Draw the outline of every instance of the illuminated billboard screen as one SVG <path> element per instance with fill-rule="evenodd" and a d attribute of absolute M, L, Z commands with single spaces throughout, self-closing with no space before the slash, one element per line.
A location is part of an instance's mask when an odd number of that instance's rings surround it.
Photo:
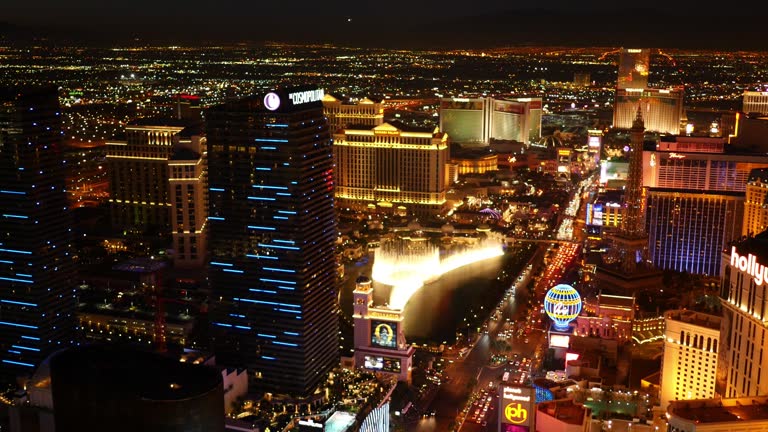
<path fill-rule="evenodd" d="M 550 340 L 549 347 L 554 347 L 569 348 L 569 336 L 554 334 L 550 334 Z"/>
<path fill-rule="evenodd" d="M 373 356 L 367 355 L 364 358 L 364 367 L 368 369 L 387 372 L 399 373 L 401 370 L 400 359 L 396 358 L 377 356 Z"/>
<path fill-rule="evenodd" d="M 501 431 L 518 432 L 527 432 L 534 429 L 536 412 L 535 405 L 535 394 L 533 389 L 529 387 L 512 386 L 502 385 L 500 389 L 499 408 L 499 422 Z"/>
<path fill-rule="evenodd" d="M 396 349 L 397 347 L 397 338 L 398 322 L 371 320 L 371 345 L 385 348 Z"/>

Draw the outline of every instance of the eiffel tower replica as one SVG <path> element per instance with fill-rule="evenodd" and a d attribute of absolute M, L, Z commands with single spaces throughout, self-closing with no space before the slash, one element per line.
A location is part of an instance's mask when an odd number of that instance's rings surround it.
<path fill-rule="evenodd" d="M 618 230 L 605 236 L 611 245 L 603 258 L 603 262 L 597 266 L 595 277 L 598 286 L 601 290 L 623 295 L 633 294 L 639 292 L 659 289 L 662 285 L 662 272 L 654 267 L 649 257 L 648 237 L 645 226 L 645 191 L 642 185 L 643 175 L 642 159 L 645 127 L 640 106 L 638 109 L 630 133 L 631 139 L 629 169 L 623 203 L 623 212 L 620 226 Z"/>

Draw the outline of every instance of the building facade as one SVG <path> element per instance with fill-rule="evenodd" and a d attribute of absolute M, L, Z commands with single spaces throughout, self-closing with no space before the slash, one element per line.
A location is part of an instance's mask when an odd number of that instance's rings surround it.
<path fill-rule="evenodd" d="M 742 235 L 746 236 L 756 234 L 768 229 L 768 167 L 761 169 L 755 169 L 751 171 L 746 186 L 744 206 L 744 216 L 742 228 Z"/>
<path fill-rule="evenodd" d="M 751 172 L 754 168 L 768 167 L 768 158 L 760 155 L 732 153 L 721 140 L 710 138 L 677 137 L 657 143 L 656 150 L 646 150 L 643 155 L 644 173 L 644 186 L 648 188 L 646 224 L 649 236 L 650 254 L 654 265 L 660 268 L 706 275 L 719 275 L 721 252 L 729 242 L 741 236 L 744 210 L 745 189 Z"/>
<path fill-rule="evenodd" d="M 323 90 L 308 86 L 286 88 L 233 101 L 210 108 L 206 114 L 209 169 L 209 278 L 215 300 L 211 309 L 214 348 L 218 363 L 229 366 L 246 366 L 256 388 L 291 394 L 310 394 L 325 379 L 328 371 L 339 364 L 336 243 L 337 225 L 334 208 L 335 177 L 331 137 L 322 104 Z"/>
<path fill-rule="evenodd" d="M 720 337 L 721 317 L 687 310 L 674 310 L 665 312 L 665 325 L 661 377 L 660 406 L 665 410 L 670 401 L 677 400 L 711 398 L 715 396 L 715 385 L 718 363 L 718 348 Z"/>
<path fill-rule="evenodd" d="M 768 230 L 755 236 L 733 243 L 723 253 L 721 280 L 721 303 L 723 310 L 723 320 L 721 341 L 720 372 L 718 376 L 718 393 L 729 398 L 755 396 L 768 394 L 768 379 L 763 378 L 768 368 L 768 353 L 765 353 L 768 316 L 768 295 L 766 291 L 768 287 Z"/>
<path fill-rule="evenodd" d="M 442 98 L 440 102 L 440 130 L 447 133 L 451 137 L 452 141 L 466 145 L 487 145 L 491 139 L 496 140 L 511 140 L 527 144 L 536 143 L 541 139 L 542 98 L 502 98 L 482 97 L 480 98 Z"/>
<path fill-rule="evenodd" d="M 56 86 L 44 87 L 0 88 L 0 372 L 12 374 L 30 373 L 47 355 L 74 342 L 76 301 L 74 291 L 76 274 L 73 260 L 72 233 L 73 219 L 68 207 L 65 178 L 66 162 L 62 155 L 61 115 Z"/>
<path fill-rule="evenodd" d="M 328 120 L 331 133 L 336 133 L 342 129 L 355 125 L 360 125 L 372 127 L 377 126 L 383 123 L 383 115 L 384 111 L 382 102 L 376 102 L 368 98 L 363 98 L 357 101 L 353 101 L 346 99 L 337 98 L 329 94 L 325 94 L 323 101 L 324 112 Z"/>
<path fill-rule="evenodd" d="M 334 135 L 333 153 L 336 165 L 335 179 L 336 183 L 336 199 L 339 206 L 355 208 L 360 210 L 395 209 L 407 210 L 416 213 L 440 213 L 445 205 L 448 179 L 447 166 L 449 159 L 448 136 L 437 129 L 411 128 L 396 124 L 385 123 L 369 129 L 345 129 L 343 133 Z"/>
<path fill-rule="evenodd" d="M 743 95 L 743 113 L 758 113 L 762 115 L 768 115 L 768 91 L 745 91 Z"/>
<path fill-rule="evenodd" d="M 182 133 L 173 153 L 168 161 L 169 196 L 171 205 L 170 212 L 171 232 L 174 266 L 181 268 L 201 268 L 205 261 L 207 250 L 207 159 L 206 138 L 199 135 L 186 136 Z"/>
<path fill-rule="evenodd" d="M 646 131 L 675 135 L 680 133 L 680 126 L 683 115 L 683 104 L 684 92 L 682 87 L 666 89 L 634 88 L 617 89 L 615 99 L 613 124 L 614 128 L 630 129 L 632 125 L 637 108 L 641 106 Z"/>
<path fill-rule="evenodd" d="M 650 65 L 650 49 L 622 48 L 619 55 L 617 89 L 643 89 L 648 87 L 648 80 Z"/>

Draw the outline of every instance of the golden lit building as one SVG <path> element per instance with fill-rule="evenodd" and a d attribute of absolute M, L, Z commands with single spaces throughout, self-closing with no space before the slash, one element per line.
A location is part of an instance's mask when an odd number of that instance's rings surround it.
<path fill-rule="evenodd" d="M 750 172 L 746 187 L 746 196 L 744 206 L 744 219 L 742 229 L 742 235 L 753 235 L 768 229 L 768 168 L 754 169 Z"/>
<path fill-rule="evenodd" d="M 702 399 L 714 397 L 718 362 L 718 346 L 720 338 L 721 317 L 687 310 L 673 310 L 665 312 L 665 332 L 661 376 L 660 405 L 665 410 L 671 400 Z"/>
<path fill-rule="evenodd" d="M 110 185 L 110 211 L 112 226 L 117 229 L 138 229 L 144 231 L 153 228 L 162 233 L 168 233 L 171 227 L 170 218 L 172 204 L 170 198 L 168 170 L 167 164 L 174 152 L 174 144 L 178 143 L 181 133 L 190 125 L 190 121 L 171 119 L 137 119 L 125 127 L 125 140 L 112 140 L 107 142 L 107 156 Z"/>
<path fill-rule="evenodd" d="M 331 95 L 326 93 L 323 98 L 323 111 L 328 119 L 330 132 L 334 133 L 342 129 L 352 126 L 362 125 L 374 127 L 383 123 L 383 115 L 384 111 L 382 102 L 376 102 L 368 98 L 363 98 L 357 101 L 340 99 Z"/>
<path fill-rule="evenodd" d="M 645 88 L 628 88 L 624 89 L 617 89 L 615 99 L 613 126 L 619 128 L 630 129 L 638 108 L 641 106 L 645 130 L 650 131 L 675 135 L 680 133 L 680 124 L 683 113 L 683 103 L 684 93 L 682 88 L 659 89 Z"/>
<path fill-rule="evenodd" d="M 179 141 L 168 163 L 169 188 L 171 208 L 171 231 L 173 246 L 173 254 L 174 266 L 182 268 L 190 268 L 201 267 L 205 262 L 207 247 L 206 230 L 207 222 L 207 161 L 206 138 L 199 135 L 189 135 L 184 130 L 179 135 Z"/>
<path fill-rule="evenodd" d="M 482 174 L 489 171 L 498 171 L 498 155 L 494 154 L 486 154 L 481 156 L 473 157 L 469 156 L 465 157 L 452 157 L 451 162 L 457 166 L 458 175 L 471 174 Z"/>
<path fill-rule="evenodd" d="M 763 115 L 768 115 L 768 92 L 764 91 L 745 91 L 743 95 L 743 113 L 759 113 Z"/>
<path fill-rule="evenodd" d="M 753 236 L 734 243 L 722 253 L 721 303 L 723 311 L 721 354 L 719 360 L 721 367 L 718 374 L 718 393 L 728 398 L 757 396 L 768 394 L 768 379 L 765 374 L 768 369 L 768 353 L 764 352 L 768 335 L 768 296 L 765 291 L 768 286 L 768 230 Z"/>
<path fill-rule="evenodd" d="M 446 170 L 449 159 L 448 136 L 437 128 L 419 128 L 407 127 L 398 123 L 385 123 L 371 128 L 345 129 L 334 135 L 333 151 L 336 165 L 335 177 L 336 187 L 335 197 L 338 205 L 362 210 L 391 209 L 416 213 L 439 213 L 446 204 L 447 176 Z"/>

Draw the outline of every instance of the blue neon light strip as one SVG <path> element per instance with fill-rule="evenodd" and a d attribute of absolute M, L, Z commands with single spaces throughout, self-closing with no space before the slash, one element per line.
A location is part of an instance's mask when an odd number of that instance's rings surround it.
<path fill-rule="evenodd" d="M 270 294 L 274 294 L 278 293 L 276 291 L 259 289 L 251 288 L 249 288 L 249 291 L 256 292 L 266 293 Z"/>
<path fill-rule="evenodd" d="M 295 241 L 289 240 L 283 240 L 277 239 L 273 241 L 277 243 L 295 244 Z"/>
<path fill-rule="evenodd" d="M 5 252 L 22 254 L 31 255 L 32 253 L 33 252 L 27 251 L 18 250 L 6 249 L 0 249 L 0 252 Z"/>
<path fill-rule="evenodd" d="M 288 309 L 278 308 L 277 311 L 286 312 L 290 313 L 299 314 L 302 312 L 300 311 L 292 310 Z"/>
<path fill-rule="evenodd" d="M 262 150 L 277 150 L 277 147 L 271 146 L 260 146 L 262 147 L 258 147 Z"/>
<path fill-rule="evenodd" d="M 232 298 L 236 301 L 240 301 L 261 304 L 266 304 L 270 305 L 287 307 L 298 308 L 300 309 L 302 307 L 299 305 L 291 304 L 274 302 L 268 301 L 256 300 L 241 298 Z"/>
<path fill-rule="evenodd" d="M 287 273 L 296 273 L 296 271 L 294 270 L 281 269 L 277 268 L 267 267 L 263 267 L 264 270 Z"/>
<path fill-rule="evenodd" d="M 298 185 L 298 182 L 296 181 L 291 181 L 291 184 L 296 185 Z"/>
<path fill-rule="evenodd" d="M 273 127 L 286 128 L 290 125 L 287 124 L 275 123 L 271 124 L 265 124 L 266 127 Z"/>
<path fill-rule="evenodd" d="M 289 346 L 293 347 L 297 347 L 298 345 L 299 344 L 283 342 L 278 341 L 274 341 L 271 343 L 278 345 Z"/>
<path fill-rule="evenodd" d="M 32 364 L 14 361 L 10 360 L 5 360 L 5 359 L 1 361 L 5 363 L 19 365 L 29 367 L 34 367 L 34 365 Z"/>
<path fill-rule="evenodd" d="M 10 353 L 19 354 L 17 355 L 23 354 L 19 351 L 9 349 L 8 352 Z"/>
<path fill-rule="evenodd" d="M 213 262 L 214 261 L 210 262 L 211 265 L 222 266 L 231 267 L 234 265 L 230 263 L 217 262 Z"/>
<path fill-rule="evenodd" d="M 8 194 L 21 195 L 26 195 L 26 192 L 15 191 L 7 190 L 0 190 L 0 193 Z"/>
<path fill-rule="evenodd" d="M 245 318 L 245 316 L 241 314 L 235 314 L 231 313 L 230 315 L 229 313 L 229 316 L 243 318 Z"/>
<path fill-rule="evenodd" d="M 234 273 L 243 274 L 244 272 L 243 270 L 229 269 L 223 269 L 224 272 Z"/>
<path fill-rule="evenodd" d="M 288 188 L 283 186 L 278 186 L 260 185 L 253 185 L 252 188 L 265 189 L 287 190 L 288 190 Z"/>
<path fill-rule="evenodd" d="M 261 171 L 270 171 L 273 169 L 266 167 L 256 167 L 256 170 Z"/>
<path fill-rule="evenodd" d="M 260 337 L 275 339 L 276 337 L 275 335 L 265 334 L 257 333 L 256 335 Z"/>
<path fill-rule="evenodd" d="M 41 349 L 15 345 L 11 345 L 12 348 L 14 348 L 23 350 L 39 352 L 40 350 Z"/>
<path fill-rule="evenodd" d="M 299 336 L 299 333 L 293 332 L 284 331 L 284 334 L 294 336 Z"/>
<path fill-rule="evenodd" d="M 264 278 L 260 278 L 259 280 L 263 282 L 267 282 L 282 283 L 296 285 L 296 282 L 291 281 L 279 280 Z"/>
<path fill-rule="evenodd" d="M 288 214 L 295 215 L 298 213 L 295 211 L 289 211 L 279 210 L 278 213 L 281 214 Z"/>
<path fill-rule="evenodd" d="M 0 260 L 0 263 L 11 264 L 15 263 L 12 261 L 5 260 Z"/>
<path fill-rule="evenodd" d="M 9 218 L 24 219 L 28 219 L 29 217 L 27 216 L 11 214 L 2 214 L 3 217 Z"/>
<path fill-rule="evenodd" d="M 273 219 L 283 220 L 287 220 L 289 219 L 288 217 L 278 216 L 273 216 Z"/>
<path fill-rule="evenodd" d="M 38 305 L 37 304 L 24 302 L 8 300 L 0 300 L 0 303 L 5 303 L 21 305 L 25 306 L 38 307 Z"/>
<path fill-rule="evenodd" d="M 38 329 L 38 327 L 36 326 L 20 324 L 2 321 L 0 321 L 0 325 L 4 325 L 17 327 L 34 329 Z"/>
<path fill-rule="evenodd" d="M 32 283 L 33 283 L 33 281 L 21 279 L 12 278 L 0 277 L 0 280 L 5 280 L 13 282 Z"/>
<path fill-rule="evenodd" d="M 226 219 L 222 217 L 209 216 L 208 219 L 209 220 L 214 220 L 223 221 Z"/>
<path fill-rule="evenodd" d="M 287 143 L 288 141 L 287 139 L 283 139 L 263 138 L 255 138 L 254 141 L 257 142 L 270 142 L 283 143 Z"/>
<path fill-rule="evenodd" d="M 211 191 L 218 192 L 223 192 L 226 190 L 222 188 L 214 188 L 212 187 L 208 189 Z"/>
<path fill-rule="evenodd" d="M 21 277 L 27 277 L 29 278 L 34 277 L 32 275 L 28 274 L 21 273 L 17 273 L 14 275 Z"/>
<path fill-rule="evenodd" d="M 275 287 L 282 290 L 286 290 L 293 291 L 296 289 L 293 287 L 279 286 Z"/>
<path fill-rule="evenodd" d="M 284 161 L 283 166 L 289 166 L 291 165 L 287 162 L 285 162 Z"/>
<path fill-rule="evenodd" d="M 276 360 L 276 358 L 267 356 L 262 356 L 261 358 L 268 360 Z"/>
<path fill-rule="evenodd" d="M 265 259 L 278 260 L 278 257 L 269 256 L 261 255 L 250 254 L 246 254 L 246 257 L 260 259 Z"/>
<path fill-rule="evenodd" d="M 248 330 L 251 330 L 251 327 L 238 325 L 233 326 L 236 328 Z"/>
<path fill-rule="evenodd" d="M 265 201 L 273 201 L 277 200 L 275 198 L 267 197 L 261 197 L 250 196 L 246 197 L 250 200 Z"/>
<path fill-rule="evenodd" d="M 22 339 L 34 340 L 38 340 L 39 342 L 40 338 L 36 337 L 28 336 L 21 336 Z"/>
<path fill-rule="evenodd" d="M 231 324 L 216 322 L 214 322 L 215 325 L 225 327 L 232 327 L 232 325 Z"/>
<path fill-rule="evenodd" d="M 276 195 L 281 196 L 292 196 L 292 194 L 288 193 L 283 193 L 280 192 L 276 193 Z"/>
<path fill-rule="evenodd" d="M 259 243 L 258 246 L 263 247 L 280 249 L 293 250 L 300 250 L 300 248 L 298 247 L 283 246 L 271 244 L 267 244 Z"/>
<path fill-rule="evenodd" d="M 269 227 L 259 226 L 250 225 L 246 227 L 250 229 L 261 230 L 265 230 L 274 231 L 277 229 L 273 227 Z"/>

